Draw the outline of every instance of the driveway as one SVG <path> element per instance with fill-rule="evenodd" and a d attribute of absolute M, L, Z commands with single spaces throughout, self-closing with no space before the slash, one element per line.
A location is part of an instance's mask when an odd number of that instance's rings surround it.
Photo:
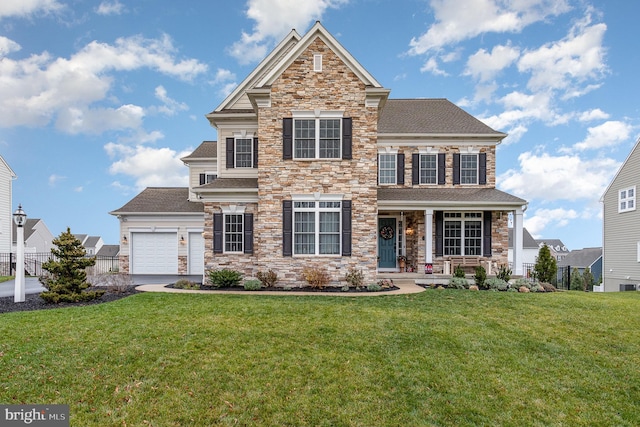
<path fill-rule="evenodd" d="M 42 292 L 46 290 L 38 280 L 38 278 L 32 277 L 26 277 L 25 280 L 25 294 L 33 294 Z M 15 290 L 15 280 L 11 280 L 9 281 L 0 283 L 0 297 L 14 296 Z"/>

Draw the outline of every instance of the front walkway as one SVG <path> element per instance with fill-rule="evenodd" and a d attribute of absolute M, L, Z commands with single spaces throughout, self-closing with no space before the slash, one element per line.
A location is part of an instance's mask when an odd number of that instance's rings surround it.
<path fill-rule="evenodd" d="M 290 292 L 284 291 L 243 291 L 245 290 L 231 291 L 203 290 L 191 290 L 167 288 L 167 284 L 149 284 L 137 286 L 135 290 L 150 292 L 185 293 L 207 293 L 245 295 L 260 295 L 297 296 L 333 296 L 350 297 L 375 296 L 413 294 L 423 292 L 424 288 L 415 284 L 415 279 L 397 277 L 386 274 L 386 278 L 393 278 L 394 285 L 400 289 L 391 291 L 377 292 L 310 292 L 294 291 Z"/>

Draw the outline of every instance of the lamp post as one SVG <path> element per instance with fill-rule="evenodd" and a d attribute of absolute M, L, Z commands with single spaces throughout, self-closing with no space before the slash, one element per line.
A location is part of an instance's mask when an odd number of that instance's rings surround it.
<path fill-rule="evenodd" d="M 18 208 L 14 213 L 13 218 L 17 228 L 16 244 L 17 250 L 16 273 L 14 297 L 14 302 L 25 302 L 25 288 L 24 265 L 24 231 L 23 227 L 26 221 L 26 215 L 20 204 Z"/>

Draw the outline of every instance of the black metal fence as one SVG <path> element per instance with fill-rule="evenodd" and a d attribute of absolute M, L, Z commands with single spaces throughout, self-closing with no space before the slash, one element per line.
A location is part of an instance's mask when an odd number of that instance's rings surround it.
<path fill-rule="evenodd" d="M 550 283 L 558 289 L 565 290 L 570 290 L 571 272 L 571 266 L 558 266 L 556 276 Z M 523 277 L 524 277 L 533 281 L 535 277 L 534 270 L 535 264 L 529 263 L 523 263 Z M 593 289 L 589 289 L 590 291 Z"/>
<path fill-rule="evenodd" d="M 29 276 L 39 276 L 44 273 L 43 264 L 54 256 L 50 253 L 25 253 L 24 258 L 24 264 L 25 274 Z M 119 264 L 117 256 L 96 256 L 96 264 L 86 269 L 86 273 L 90 275 L 114 272 L 118 272 Z M 17 257 L 16 253 L 0 253 L 0 276 L 10 276 L 15 275 Z"/>

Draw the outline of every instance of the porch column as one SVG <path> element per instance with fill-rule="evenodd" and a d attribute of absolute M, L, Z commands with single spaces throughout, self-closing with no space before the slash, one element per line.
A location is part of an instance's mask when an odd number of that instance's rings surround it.
<path fill-rule="evenodd" d="M 425 263 L 433 263 L 433 213 L 433 209 L 427 209 L 424 211 L 425 219 L 425 234 L 424 238 L 425 242 Z"/>
<path fill-rule="evenodd" d="M 514 275 L 523 275 L 523 208 L 517 208 L 513 214 L 513 232 L 512 236 L 513 244 L 513 264 L 512 269 Z"/>

